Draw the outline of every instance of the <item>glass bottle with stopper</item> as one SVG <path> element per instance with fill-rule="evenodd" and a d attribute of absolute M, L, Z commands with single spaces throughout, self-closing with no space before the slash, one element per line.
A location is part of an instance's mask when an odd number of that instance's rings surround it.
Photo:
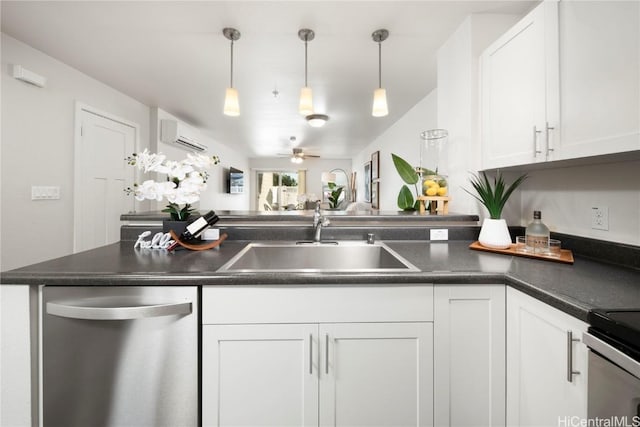
<path fill-rule="evenodd" d="M 525 250 L 532 253 L 544 253 L 548 252 L 550 232 L 548 228 L 541 220 L 541 212 L 537 210 L 533 212 L 533 221 L 526 227 L 525 234 Z"/>

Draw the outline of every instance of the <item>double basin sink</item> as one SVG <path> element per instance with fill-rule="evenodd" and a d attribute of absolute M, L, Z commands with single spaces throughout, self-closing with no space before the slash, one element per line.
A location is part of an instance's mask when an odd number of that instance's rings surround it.
<path fill-rule="evenodd" d="M 318 242 L 285 242 L 251 243 L 217 271 L 223 272 L 411 272 L 420 270 L 382 242 L 370 244 L 358 241 Z"/>

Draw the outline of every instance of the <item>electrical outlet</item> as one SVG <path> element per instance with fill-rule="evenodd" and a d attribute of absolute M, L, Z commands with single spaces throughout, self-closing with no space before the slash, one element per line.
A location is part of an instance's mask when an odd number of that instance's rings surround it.
<path fill-rule="evenodd" d="M 608 207 L 604 206 L 600 206 L 596 207 L 591 207 L 591 217 L 592 229 L 605 230 L 605 231 L 609 229 L 609 218 Z"/>
<path fill-rule="evenodd" d="M 448 240 L 448 229 L 431 229 L 430 232 L 430 240 Z"/>

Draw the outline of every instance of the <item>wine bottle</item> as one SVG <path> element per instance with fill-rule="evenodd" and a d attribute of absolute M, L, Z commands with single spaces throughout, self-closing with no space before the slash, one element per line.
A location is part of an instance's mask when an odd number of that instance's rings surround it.
<path fill-rule="evenodd" d="M 534 253 L 542 253 L 547 252 L 549 243 L 550 232 L 548 228 L 541 220 L 541 212 L 536 210 L 533 214 L 533 221 L 526 227 L 525 234 L 525 250 Z"/>
<path fill-rule="evenodd" d="M 219 218 L 214 211 L 210 211 L 204 215 L 203 215 L 188 225 L 183 233 L 179 236 L 179 240 L 183 242 L 188 242 L 194 240 L 198 238 L 211 226 L 217 222 Z M 178 242 L 175 242 L 166 249 L 173 250 L 178 244 Z"/>

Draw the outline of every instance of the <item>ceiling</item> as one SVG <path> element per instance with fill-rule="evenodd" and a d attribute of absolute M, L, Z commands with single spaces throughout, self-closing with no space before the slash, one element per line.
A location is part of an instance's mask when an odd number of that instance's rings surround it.
<path fill-rule="evenodd" d="M 274 157 L 297 146 L 326 158 L 351 158 L 395 122 L 436 86 L 436 51 L 470 13 L 526 13 L 536 1 L 453 1 L 193 1 L 4 1 L 0 3 L 2 31 L 150 106 L 156 106 L 195 126 L 215 140 L 254 157 Z M 313 90 L 315 112 L 329 115 L 331 120 L 322 128 L 311 128 L 297 112 L 298 97 L 304 82 L 304 44 L 296 35 L 301 27 L 315 30 L 315 39 L 308 44 L 308 84 Z M 241 114 L 238 118 L 222 115 L 224 95 L 230 76 L 230 43 L 222 34 L 223 27 L 234 27 L 242 33 L 234 47 L 234 85 L 239 91 Z M 382 118 L 371 117 L 372 96 L 378 82 L 378 48 L 370 34 L 379 28 L 389 29 L 389 38 L 382 43 L 382 84 L 387 90 L 390 115 Z"/>

